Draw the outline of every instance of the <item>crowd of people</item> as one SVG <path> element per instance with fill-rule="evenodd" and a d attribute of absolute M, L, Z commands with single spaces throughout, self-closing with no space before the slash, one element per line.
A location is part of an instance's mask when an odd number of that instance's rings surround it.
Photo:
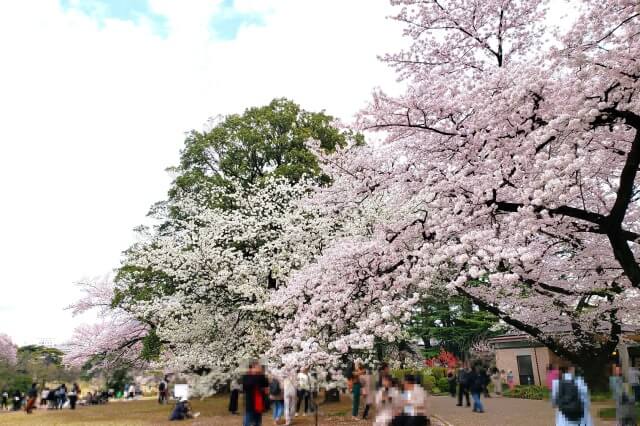
<path fill-rule="evenodd" d="M 51 410 L 60 410 L 66 408 L 73 410 L 79 405 L 92 405 L 103 404 L 107 402 L 109 398 L 108 391 L 98 392 L 99 391 L 89 392 L 82 396 L 80 386 L 74 382 L 70 388 L 64 383 L 52 388 L 44 385 L 40 391 L 37 383 L 33 383 L 27 392 L 22 392 L 18 390 L 11 392 L 3 390 L 1 396 L 1 404 L 0 409 L 7 410 L 18 411 L 24 409 L 27 414 L 31 414 L 35 408 Z"/>
<path fill-rule="evenodd" d="M 427 414 L 427 396 L 416 376 L 407 375 L 401 380 L 392 379 L 388 366 L 384 363 L 375 374 L 363 365 L 357 365 L 346 374 L 346 382 L 333 381 L 330 376 L 324 378 L 326 398 L 335 391 L 338 395 L 341 388 L 344 393 L 349 388 L 352 396 L 352 416 L 355 420 L 368 419 L 376 406 L 375 425 L 380 426 L 421 426 L 430 424 Z M 307 369 L 303 369 L 297 372 L 271 371 L 267 374 L 259 362 L 255 361 L 250 363 L 247 373 L 242 378 L 231 383 L 230 392 L 229 411 L 235 415 L 239 414 L 239 401 L 240 393 L 244 393 L 244 412 L 243 426 L 261 426 L 263 414 L 271 410 L 275 424 L 291 425 L 295 417 L 317 414 L 318 407 L 316 402 L 320 385 L 318 376 Z"/>

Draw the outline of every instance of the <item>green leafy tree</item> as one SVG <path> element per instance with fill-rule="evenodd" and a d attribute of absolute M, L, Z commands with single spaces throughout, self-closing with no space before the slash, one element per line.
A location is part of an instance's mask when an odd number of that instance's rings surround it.
<path fill-rule="evenodd" d="M 422 300 L 417 311 L 411 321 L 409 330 L 412 335 L 420 339 L 424 345 L 424 356 L 429 357 L 438 356 L 441 347 L 461 358 L 464 358 L 470 347 L 474 342 L 500 333 L 500 327 L 496 316 L 475 306 L 467 297 L 451 295 L 445 290 L 433 290 Z M 431 345 L 432 339 L 436 341 L 435 345 Z"/>
<path fill-rule="evenodd" d="M 169 194 L 170 198 L 179 197 L 182 191 L 201 191 L 211 186 L 225 186 L 231 178 L 247 184 L 259 182 L 269 176 L 283 177 L 295 182 L 305 176 L 314 177 L 321 182 L 328 182 L 330 178 L 321 172 L 316 155 L 307 146 L 308 140 L 316 140 L 323 151 L 330 152 L 345 145 L 349 139 L 362 143 L 362 136 L 341 130 L 334 126 L 334 118 L 322 112 L 308 112 L 292 101 L 282 98 L 272 100 L 269 105 L 247 109 L 242 115 L 235 114 L 224 117 L 211 129 L 203 132 L 193 131 L 187 136 L 178 166 L 171 169 L 177 175 Z"/>

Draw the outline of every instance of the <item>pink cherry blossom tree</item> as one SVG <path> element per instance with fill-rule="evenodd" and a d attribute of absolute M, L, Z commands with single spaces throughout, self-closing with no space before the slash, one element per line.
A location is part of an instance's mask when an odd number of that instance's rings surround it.
<path fill-rule="evenodd" d="M 98 322 L 89 324 L 82 324 L 76 327 L 69 345 L 70 349 L 65 355 L 64 360 L 66 364 L 78 367 L 84 366 L 87 362 L 91 362 L 94 368 L 108 370 L 120 366 L 141 366 L 146 362 L 141 358 L 142 348 L 142 342 L 149 332 L 149 326 L 140 322 L 132 315 L 119 308 L 113 306 L 114 294 L 114 284 L 110 275 L 90 280 L 85 280 L 79 283 L 83 293 L 82 297 L 69 307 L 75 315 L 94 310 L 98 315 Z"/>
<path fill-rule="evenodd" d="M 17 361 L 17 346 L 8 335 L 4 334 L 0 334 L 0 362 L 4 362 L 11 365 L 15 365 Z"/>
<path fill-rule="evenodd" d="M 631 0 L 583 0 L 578 20 L 565 33 L 545 31 L 545 2 L 541 0 L 431 0 L 392 0 L 402 8 L 396 18 L 405 23 L 409 49 L 385 57 L 409 87 L 401 97 L 378 91 L 358 122 L 363 129 L 384 132 L 387 142 L 383 148 L 352 149 L 325 160 L 335 184 L 319 193 L 315 201 L 329 214 L 365 206 L 373 199 L 384 200 L 387 209 L 371 227 L 371 236 L 337 240 L 319 259 L 298 273 L 271 300 L 287 314 L 282 338 L 271 353 L 288 352 L 288 359 L 303 363 L 332 362 L 346 352 L 371 348 L 376 338 L 397 339 L 422 293 L 440 285 L 460 294 L 584 368 L 590 381 L 596 378 L 625 329 L 640 326 L 637 307 L 640 286 L 638 176 L 640 161 L 640 6 Z"/>

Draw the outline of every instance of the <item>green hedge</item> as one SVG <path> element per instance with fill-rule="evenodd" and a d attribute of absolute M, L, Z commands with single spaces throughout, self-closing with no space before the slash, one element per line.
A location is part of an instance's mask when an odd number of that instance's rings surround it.
<path fill-rule="evenodd" d="M 448 390 L 449 388 L 449 383 L 447 378 L 446 377 L 442 377 L 437 380 L 437 387 L 441 389 L 442 390 Z"/>
<path fill-rule="evenodd" d="M 516 398 L 537 400 L 548 399 L 550 396 L 550 392 L 546 387 L 534 385 L 518 385 L 512 390 L 506 390 L 503 392 L 503 396 L 512 398 Z"/>

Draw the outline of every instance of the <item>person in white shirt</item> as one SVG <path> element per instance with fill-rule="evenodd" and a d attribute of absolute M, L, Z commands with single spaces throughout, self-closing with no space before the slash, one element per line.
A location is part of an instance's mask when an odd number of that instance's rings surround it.
<path fill-rule="evenodd" d="M 283 381 L 284 401 L 284 405 L 285 425 L 290 425 L 295 413 L 297 392 L 296 385 L 296 381 L 293 374 L 290 372 L 284 373 Z"/>
<path fill-rule="evenodd" d="M 560 379 L 557 379 L 552 382 L 552 402 L 553 406 L 557 407 L 556 414 L 556 426 L 593 426 L 593 422 L 590 412 L 590 400 L 587 385 L 581 377 L 575 377 L 563 367 L 561 371 Z M 581 408 L 581 415 L 578 414 L 579 418 L 572 419 L 571 414 L 570 409 L 575 407 Z"/>
<path fill-rule="evenodd" d="M 381 377 L 380 388 L 377 393 L 375 399 L 377 409 L 376 410 L 377 415 L 375 419 L 374 426 L 388 426 L 391 422 L 396 411 L 396 407 L 400 405 L 401 395 L 399 389 L 394 384 L 391 377 L 387 375 Z"/>

